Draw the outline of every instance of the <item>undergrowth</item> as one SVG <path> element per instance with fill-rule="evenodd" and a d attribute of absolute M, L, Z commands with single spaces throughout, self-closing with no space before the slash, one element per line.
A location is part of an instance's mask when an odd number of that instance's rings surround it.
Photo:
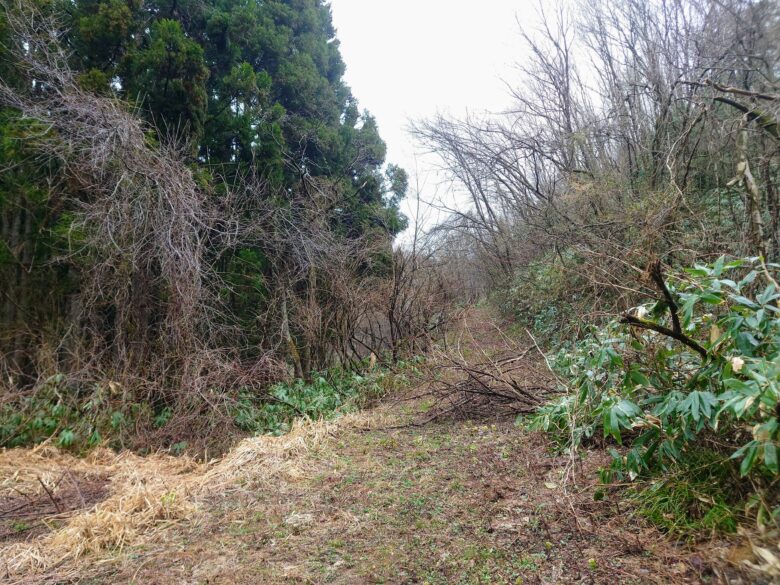
<path fill-rule="evenodd" d="M 599 442 L 608 447 L 613 459 L 611 466 L 602 473 L 603 481 L 637 481 L 635 495 L 640 513 L 671 532 L 687 533 L 711 530 L 735 530 L 738 515 L 749 512 L 763 524 L 777 524 L 780 519 L 778 448 L 780 444 L 780 296 L 776 280 L 779 265 L 766 265 L 755 257 L 728 262 L 722 257 L 712 265 L 698 265 L 666 280 L 669 298 L 637 307 L 628 316 L 591 330 L 583 339 L 557 352 L 550 361 L 565 386 L 561 397 L 541 407 L 528 421 L 531 427 L 548 432 L 563 448 L 577 449 L 587 443 Z M 662 332 L 678 329 L 683 343 Z"/>
<path fill-rule="evenodd" d="M 718 532 L 735 533 L 740 522 L 745 520 L 751 506 L 750 484 L 739 477 L 737 467 L 728 459 L 711 450 L 699 449 L 688 453 L 685 464 L 671 467 L 663 474 L 628 490 L 628 498 L 636 504 L 636 512 L 674 537 L 691 538 L 711 535 Z"/>
<path fill-rule="evenodd" d="M 162 426 L 159 416 L 165 417 L 165 412 L 155 413 L 147 402 L 127 402 L 120 395 L 122 390 L 110 382 L 104 385 L 95 384 L 85 389 L 69 383 L 65 375 L 57 374 L 48 378 L 31 393 L 16 397 L 0 406 L 0 447 L 16 447 L 33 445 L 51 439 L 60 447 L 80 450 L 103 444 L 116 448 L 124 447 L 124 440 L 136 421 L 149 420 Z"/>
<path fill-rule="evenodd" d="M 301 417 L 310 419 L 331 418 L 336 415 L 354 411 L 386 393 L 390 387 L 404 383 L 404 374 L 393 374 L 386 370 L 376 370 L 361 374 L 340 369 L 334 369 L 319 373 L 314 373 L 310 381 L 298 379 L 290 383 L 286 382 L 275 384 L 263 396 L 255 396 L 248 392 L 241 393 L 232 413 L 233 419 L 240 429 L 256 434 L 283 434 L 288 431 L 293 420 Z M 406 368 L 406 362 L 401 362 L 400 369 Z"/>
<path fill-rule="evenodd" d="M 82 452 L 99 445 L 117 449 L 132 447 L 145 451 L 165 446 L 143 444 L 143 435 L 155 436 L 155 429 L 170 439 L 169 450 L 175 455 L 187 450 L 189 437 L 178 427 L 169 433 L 164 432 L 174 416 L 171 407 L 127 398 L 122 389 L 110 382 L 85 388 L 69 381 L 65 375 L 57 374 L 44 381 L 31 393 L 0 405 L 0 447 L 18 447 L 35 445 L 48 440 L 63 448 Z M 234 429 L 221 429 L 221 433 L 247 434 L 285 434 L 295 418 L 320 419 L 355 410 L 393 389 L 408 383 L 407 373 L 414 373 L 421 358 L 398 362 L 392 371 L 382 368 L 367 368 L 363 373 L 337 368 L 312 374 L 309 380 L 300 379 L 277 383 L 260 392 L 245 387 L 227 402 L 227 420 L 232 423 Z"/>
<path fill-rule="evenodd" d="M 573 252 L 567 251 L 559 254 L 551 253 L 519 269 L 509 286 L 494 292 L 493 301 L 503 315 L 511 316 L 515 322 L 515 326 L 521 331 L 526 328 L 532 330 L 541 344 L 547 349 L 564 346 L 569 340 L 578 338 L 582 329 L 589 321 L 587 312 L 592 304 L 592 299 L 586 290 L 587 284 L 577 273 L 567 269 L 565 265 L 575 265 L 582 261 Z"/>

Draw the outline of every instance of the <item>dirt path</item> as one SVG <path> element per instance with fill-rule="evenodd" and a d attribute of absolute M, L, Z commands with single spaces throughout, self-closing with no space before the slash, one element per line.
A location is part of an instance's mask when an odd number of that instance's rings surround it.
<path fill-rule="evenodd" d="M 607 462 L 604 452 L 587 453 L 581 464 L 571 467 L 568 460 L 554 454 L 543 436 L 518 429 L 511 421 L 440 420 L 420 427 L 407 425 L 432 406 L 428 400 L 389 401 L 372 410 L 339 419 L 332 424 L 299 427 L 289 439 L 248 440 L 222 462 L 188 471 L 187 489 L 180 492 L 197 506 L 177 519 L 152 526 L 146 539 L 142 530 L 119 552 L 91 554 L 15 578 L 8 574 L 9 582 L 61 582 L 165 584 L 192 583 L 337 583 L 341 584 L 400 583 L 680 583 L 717 582 L 702 554 L 673 546 L 652 528 L 628 514 L 617 498 L 606 497 L 595 502 L 596 469 Z M 493 327 L 482 313 L 471 316 L 479 335 L 492 335 Z"/>

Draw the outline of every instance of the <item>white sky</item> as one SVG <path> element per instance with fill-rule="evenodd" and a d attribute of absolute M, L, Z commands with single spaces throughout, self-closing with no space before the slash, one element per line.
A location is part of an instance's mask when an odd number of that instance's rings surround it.
<path fill-rule="evenodd" d="M 360 104 L 376 117 L 380 132 L 388 147 L 388 162 L 398 164 L 409 172 L 413 189 L 415 164 L 424 186 L 424 199 L 432 197 L 438 180 L 430 173 L 435 164 L 433 160 L 414 156 L 416 148 L 406 130 L 409 121 L 429 117 L 439 112 L 460 116 L 466 112 L 499 111 L 511 104 L 504 80 L 512 81 L 515 64 L 522 60 L 522 46 L 518 24 L 533 26 L 537 4 L 535 0 L 395 0 L 391 2 L 376 0 L 330 0 L 342 55 L 347 67 L 345 78 Z M 411 200 L 402 209 L 412 218 Z"/>

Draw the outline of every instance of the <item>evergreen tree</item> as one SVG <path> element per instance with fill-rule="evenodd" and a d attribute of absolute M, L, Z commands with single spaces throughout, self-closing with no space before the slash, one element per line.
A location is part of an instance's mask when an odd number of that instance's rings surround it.
<path fill-rule="evenodd" d="M 270 188 L 254 196 L 271 200 L 295 222 L 292 197 L 308 197 L 304 182 L 319 179 L 332 185 L 331 230 L 347 241 L 365 237 L 384 245 L 385 253 L 362 269 L 375 276 L 390 259 L 390 238 L 404 228 L 405 220 L 397 208 L 406 188 L 406 174 L 394 166 L 383 172 L 386 150 L 373 116 L 362 111 L 343 79 L 345 69 L 328 5 L 321 0 L 39 0 L 40 8 L 58 14 L 70 54 L 70 64 L 82 88 L 101 96 L 115 95 L 144 117 L 157 132 L 154 141 L 185 140 L 192 147 L 190 165 L 217 196 L 246 176 L 261 177 Z M 0 116 L 4 139 L 0 147 L 0 165 L 14 169 L 0 178 L 0 208 L 6 228 L 0 236 L 0 268 L 4 276 L 3 294 L 8 306 L 20 307 L 19 298 L 33 299 L 30 282 L 49 292 L 50 303 L 31 302 L 39 313 L 33 330 L 63 311 L 69 291 L 78 289 L 78 270 L 87 269 L 89 260 L 72 255 L 54 271 L 46 264 L 66 244 L 57 234 L 69 234 L 69 209 L 57 207 L 64 189 L 78 190 L 78 186 L 51 183 L 51 162 L 31 161 L 21 146 L 26 126 L 11 109 Z M 263 241 L 215 259 L 230 289 L 224 292 L 236 316 L 246 329 L 253 327 L 277 286 L 292 286 L 291 294 L 309 295 L 307 283 L 282 283 Z M 0 59 L 0 73 L 4 80 L 25 79 L 8 59 Z M 32 323 L 29 316 L 9 310 L 0 319 L 8 332 L 21 320 Z M 0 41 L 14 42 L 0 17 Z M 27 231 L 12 234 L 10 226 L 24 225 Z M 14 250 L 26 249 L 25 261 Z"/>

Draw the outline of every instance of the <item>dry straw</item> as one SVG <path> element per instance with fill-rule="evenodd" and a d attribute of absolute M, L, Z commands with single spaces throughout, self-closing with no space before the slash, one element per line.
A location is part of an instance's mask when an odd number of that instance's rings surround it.
<path fill-rule="evenodd" d="M 56 478 L 68 471 L 87 477 L 109 477 L 109 497 L 89 509 L 77 511 L 68 518 L 64 526 L 29 542 L 10 544 L 0 548 L 0 574 L 9 580 L 42 573 L 55 567 L 61 571 L 76 561 L 100 553 L 116 553 L 130 545 L 148 544 L 161 539 L 166 529 L 180 522 L 197 523 L 205 499 L 213 494 L 276 481 L 295 481 L 306 476 L 305 455 L 322 445 L 337 430 L 364 430 L 384 423 L 385 416 L 377 412 L 369 416 L 364 413 L 346 415 L 334 421 L 296 421 L 289 433 L 279 437 L 261 436 L 244 439 L 222 459 L 203 464 L 188 458 L 158 454 L 145 457 L 125 452 L 118 455 L 104 449 L 93 451 L 88 457 L 80 459 L 49 445 L 31 449 L 13 449 L 0 452 L 0 496 L 18 490 L 34 494 L 36 489 L 44 490 L 37 478 L 43 478 L 56 495 Z"/>
<path fill-rule="evenodd" d="M 148 536 L 165 524 L 193 517 L 197 507 L 192 500 L 189 486 L 192 477 L 198 475 L 202 466 L 190 459 L 159 455 L 142 457 L 129 453 L 116 454 L 102 449 L 81 460 L 47 445 L 34 449 L 12 449 L 0 453 L 0 473 L 4 479 L 0 485 L 4 494 L 11 491 L 29 494 L 39 493 L 46 486 L 55 497 L 61 482 L 55 482 L 65 472 L 78 473 L 86 477 L 110 477 L 109 497 L 90 509 L 80 511 L 69 517 L 63 527 L 30 542 L 10 544 L 0 549 L 0 558 L 4 559 L 0 570 L 11 576 L 44 570 L 91 553 L 109 550 L 120 550 L 129 543 Z"/>

